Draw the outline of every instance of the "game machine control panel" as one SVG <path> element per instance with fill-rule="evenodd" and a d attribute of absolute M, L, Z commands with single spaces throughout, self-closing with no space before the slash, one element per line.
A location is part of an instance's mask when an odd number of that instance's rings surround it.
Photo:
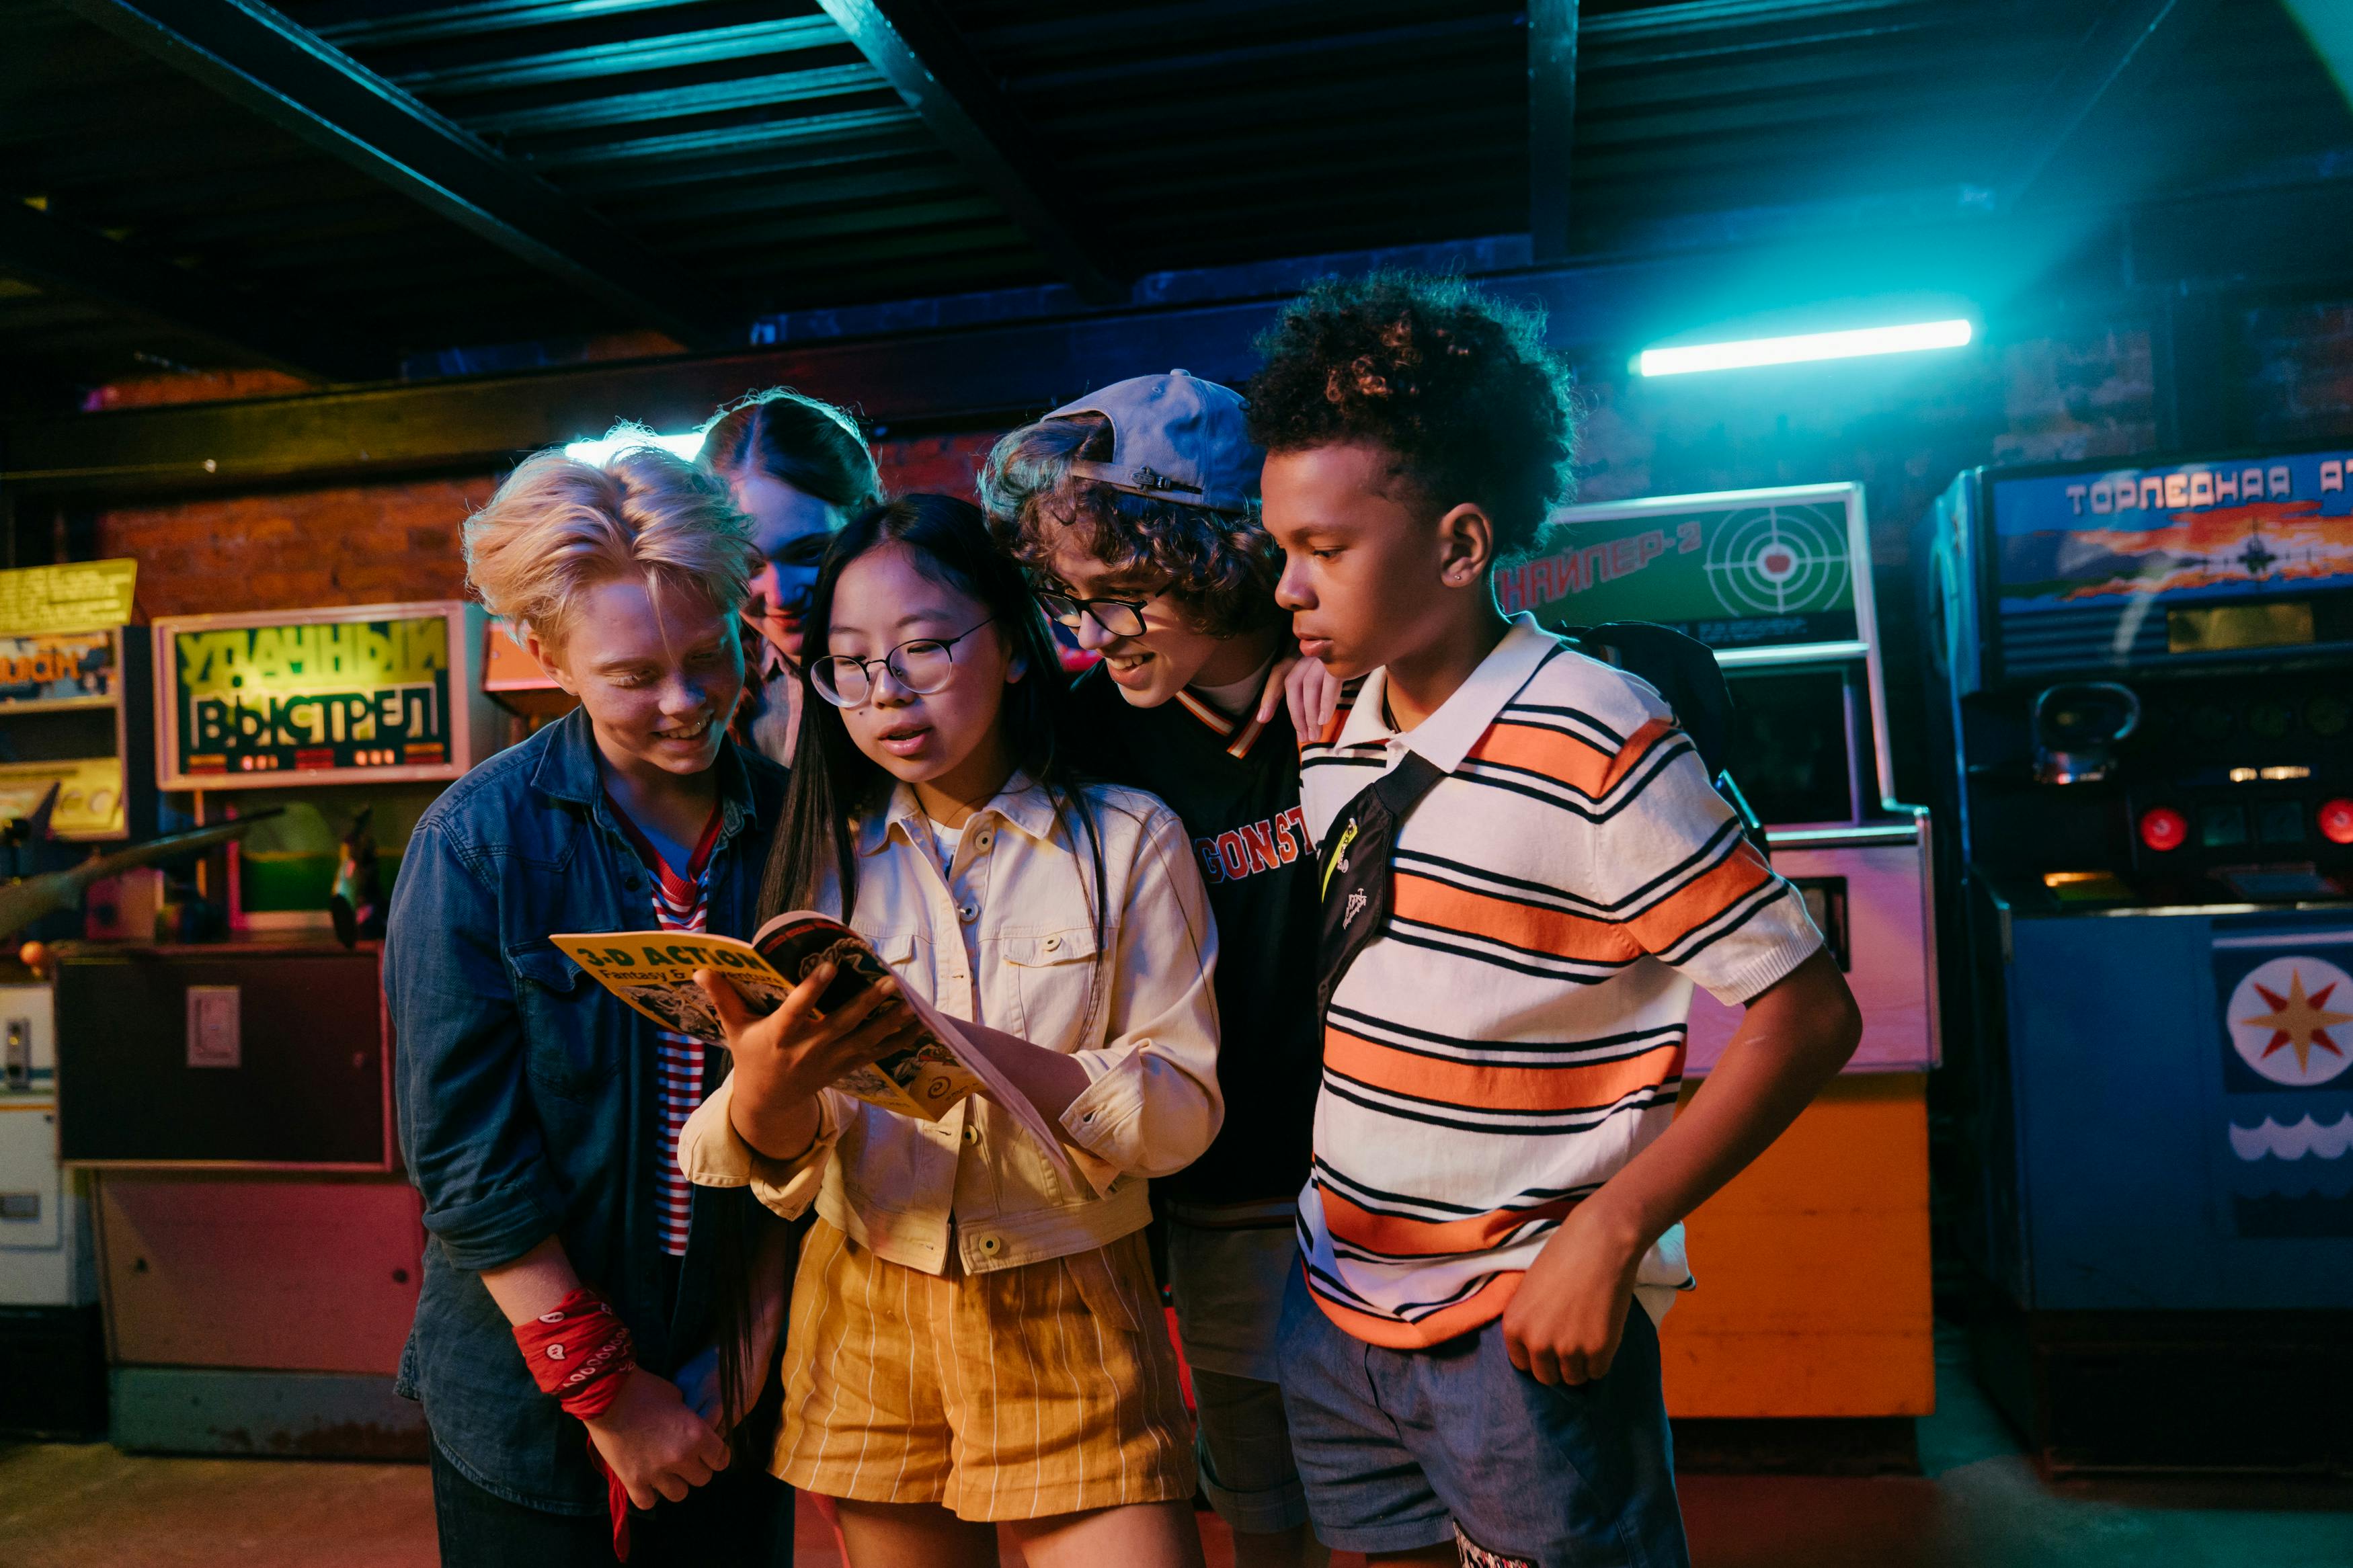
<path fill-rule="evenodd" d="M 1726 678 L 1735 708 L 1725 762 L 1735 787 L 1764 826 L 1772 863 L 1801 893 L 1862 1011 L 1863 1037 L 1845 1073 L 1767 1155 L 1692 1218 L 1689 1247 L 1704 1289 L 1680 1306 L 1666 1333 L 1670 1407 L 1677 1416 L 1903 1418 L 1933 1406 L 1925 1075 L 1938 1061 L 1930 814 L 1895 801 L 1862 487 L 1836 483 L 1638 500 L 1564 509 L 1538 557 L 1501 569 L 1494 581 L 1499 606 L 1559 630 L 1625 620 L 1668 626 L 1709 645 Z M 1698 1080 L 1715 1068 L 1742 1014 L 1697 990 L 1692 1000 L 1684 1077 Z"/>
<path fill-rule="evenodd" d="M 1969 1235 L 1977 1263 L 2023 1313 L 2313 1313 L 2353 1306 L 2353 451 L 2301 451 L 2141 463 L 1975 470 L 1960 475 L 1923 524 L 1924 637 L 1939 810 L 1953 825 L 1946 877 L 1966 893 L 1947 910 L 1948 1037 L 1970 1040 L 1968 1142 L 1982 1169 Z M 2191 1462 L 2204 1425 L 2232 1420 L 2229 1410 L 2186 1394 L 2126 1430 L 2045 1444 L 2052 1454 L 2120 1445 L 2147 1462 Z M 2047 1394 L 2073 1374 L 2046 1367 L 2031 1381 L 2047 1395 L 2025 1421 L 2064 1424 Z M 2254 1389 L 2274 1374 L 2225 1354 L 2203 1360 Z M 2260 1345 L 2279 1320 L 2250 1317 L 2232 1331 L 2240 1347 Z"/>

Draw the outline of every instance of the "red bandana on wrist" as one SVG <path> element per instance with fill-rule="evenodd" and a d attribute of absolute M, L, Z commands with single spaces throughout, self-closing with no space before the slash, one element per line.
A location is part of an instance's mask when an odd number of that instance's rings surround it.
<path fill-rule="evenodd" d="M 636 1368 L 633 1342 L 626 1324 L 601 1296 L 585 1286 L 574 1289 L 552 1310 L 516 1326 L 513 1331 L 533 1376 L 542 1391 L 557 1399 L 563 1410 L 585 1422 L 601 1416 L 617 1399 L 628 1373 Z M 628 1501 L 627 1491 L 590 1439 L 591 1461 L 607 1480 L 616 1555 L 625 1563 L 629 1555 Z"/>

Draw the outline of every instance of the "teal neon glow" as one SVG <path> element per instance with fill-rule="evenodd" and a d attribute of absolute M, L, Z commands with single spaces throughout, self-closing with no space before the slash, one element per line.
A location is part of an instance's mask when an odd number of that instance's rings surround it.
<path fill-rule="evenodd" d="M 600 466 L 614 454 L 632 447 L 651 444 L 691 461 L 698 455 L 705 438 L 702 431 L 674 435 L 638 435 L 571 442 L 564 447 L 565 457 Z"/>
<path fill-rule="evenodd" d="M 1638 368 L 1647 377 L 1960 347 L 1971 342 L 1974 329 L 1968 320 L 1954 320 L 1645 350 L 1639 356 Z"/>

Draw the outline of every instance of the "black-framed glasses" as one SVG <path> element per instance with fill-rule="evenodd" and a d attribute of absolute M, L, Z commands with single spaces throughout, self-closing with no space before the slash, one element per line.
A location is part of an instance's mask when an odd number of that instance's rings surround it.
<path fill-rule="evenodd" d="M 866 703 L 873 692 L 872 666 L 883 666 L 902 689 L 916 696 L 940 691 L 954 676 L 954 647 L 996 619 L 993 616 L 949 639 L 920 638 L 898 645 L 880 658 L 861 659 L 842 656 L 829 656 L 813 660 L 809 668 L 811 682 L 821 697 L 837 707 L 854 709 Z"/>
<path fill-rule="evenodd" d="M 1107 635 L 1130 638 L 1145 635 L 1144 609 L 1150 601 L 1107 598 L 1082 599 L 1057 592 L 1039 591 L 1035 596 L 1048 616 L 1060 624 L 1073 630 L 1081 628 L 1083 619 L 1091 616 Z"/>

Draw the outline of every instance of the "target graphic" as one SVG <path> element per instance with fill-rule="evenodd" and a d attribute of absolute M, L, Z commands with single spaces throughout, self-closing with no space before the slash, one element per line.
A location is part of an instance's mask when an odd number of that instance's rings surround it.
<path fill-rule="evenodd" d="M 1736 616 L 1802 614 L 1838 607 L 1851 583 L 1845 518 L 1842 509 L 1802 505 L 1757 508 L 1728 513 L 1715 528 L 1704 563 L 1707 580 L 1723 609 Z"/>

